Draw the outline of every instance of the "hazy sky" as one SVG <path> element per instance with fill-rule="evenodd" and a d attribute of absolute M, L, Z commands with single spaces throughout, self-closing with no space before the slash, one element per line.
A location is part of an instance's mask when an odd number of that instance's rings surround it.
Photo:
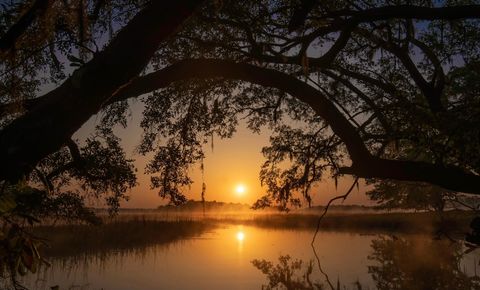
<path fill-rule="evenodd" d="M 206 156 L 204 163 L 204 179 L 207 187 L 205 199 L 210 200 L 246 203 L 251 204 L 265 193 L 265 188 L 260 187 L 259 172 L 264 159 L 261 153 L 262 146 L 268 145 L 269 131 L 265 130 L 260 134 L 253 133 L 242 124 L 233 138 L 224 140 L 215 137 L 212 151 L 210 144 L 205 148 Z M 131 105 L 132 116 L 126 129 L 118 128 L 114 131 L 122 140 L 123 145 L 128 155 L 135 160 L 135 165 L 138 170 L 137 176 L 139 185 L 130 192 L 130 201 L 121 205 L 125 207 L 142 208 L 153 208 L 167 202 L 159 197 L 156 190 L 150 189 L 150 177 L 144 174 L 145 165 L 149 158 L 135 153 L 135 148 L 140 142 L 142 131 L 139 127 L 143 105 L 139 100 Z M 314 204 L 326 203 L 331 197 L 344 193 L 354 180 L 347 176 L 339 181 L 338 189 L 334 187 L 334 182 L 330 180 L 323 182 L 317 187 L 312 189 Z M 201 196 L 202 175 L 199 164 L 191 170 L 191 176 L 195 183 L 189 188 L 184 188 L 187 198 L 200 200 Z M 362 183 L 359 192 L 355 189 L 344 204 L 364 204 L 369 202 L 364 193 L 364 187 Z M 94 116 L 76 134 L 74 138 L 83 139 L 93 132 L 95 124 L 99 122 L 99 116 Z M 244 194 L 237 194 L 236 189 L 237 185 L 242 185 L 246 188 Z"/>

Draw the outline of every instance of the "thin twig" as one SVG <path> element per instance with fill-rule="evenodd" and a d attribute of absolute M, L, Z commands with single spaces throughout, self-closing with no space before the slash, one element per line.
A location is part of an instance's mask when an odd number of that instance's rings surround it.
<path fill-rule="evenodd" d="M 322 214 L 318 219 L 315 233 L 314 234 L 311 244 L 312 246 L 313 247 L 315 240 L 320 228 L 321 222 L 323 218 L 326 214 L 330 206 L 334 201 L 339 199 L 343 199 L 344 202 L 346 198 L 347 198 L 355 186 L 358 182 L 358 181 L 359 178 L 357 176 L 351 186 L 345 194 L 337 196 L 331 199 L 330 200 L 327 204 Z"/>
<path fill-rule="evenodd" d="M 317 261 L 318 267 L 321 273 L 324 275 L 325 279 L 329 285 L 332 290 L 335 290 L 335 288 L 331 282 L 327 273 L 323 271 L 322 267 L 321 266 L 320 260 L 318 255 L 313 244 L 312 243 L 312 248 Z"/>
<path fill-rule="evenodd" d="M 320 259 L 316 251 L 314 244 L 315 240 L 320 228 L 321 222 L 323 218 L 326 214 L 330 206 L 334 201 L 339 199 L 343 199 L 344 202 L 346 198 L 347 198 L 352 191 L 355 186 L 358 182 L 359 177 L 356 177 L 354 181 L 346 193 L 342 195 L 337 196 L 331 199 L 330 200 L 327 204 L 322 214 L 319 218 L 317 222 L 316 230 L 313 237 L 311 244 L 312 249 L 318 264 L 319 271 L 324 275 L 325 279 L 329 285 L 332 290 L 335 290 L 335 288 L 331 282 L 328 275 L 324 272 L 321 266 Z"/>

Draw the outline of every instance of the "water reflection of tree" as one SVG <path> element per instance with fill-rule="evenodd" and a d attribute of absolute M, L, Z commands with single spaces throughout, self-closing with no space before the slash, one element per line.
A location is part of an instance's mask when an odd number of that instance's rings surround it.
<path fill-rule="evenodd" d="M 453 244 L 446 241 L 439 241 L 427 239 L 413 238 L 408 239 L 402 238 L 381 237 L 372 241 L 372 248 L 373 252 L 368 258 L 376 264 L 368 266 L 368 270 L 376 284 L 376 286 L 379 290 L 388 289 L 417 290 L 432 289 L 480 289 L 480 279 L 477 275 L 470 277 L 461 269 L 460 262 L 462 257 L 461 244 Z"/>
<path fill-rule="evenodd" d="M 278 257 L 279 263 L 275 265 L 270 261 L 254 259 L 251 263 L 264 274 L 267 276 L 268 281 L 268 285 L 262 285 L 262 290 L 278 290 L 282 289 L 291 290 L 321 290 L 325 289 L 338 290 L 346 290 L 350 289 L 359 290 L 364 289 L 359 281 L 352 283 L 352 287 L 342 284 L 338 278 L 335 286 L 331 281 L 328 276 L 321 268 L 319 269 L 328 284 L 325 285 L 318 280 L 314 280 L 315 264 L 313 260 L 310 260 L 307 264 L 302 260 L 296 259 L 294 260 L 288 255 Z"/>
<path fill-rule="evenodd" d="M 306 263 L 297 259 L 294 260 L 288 255 L 278 257 L 279 263 L 275 265 L 270 261 L 254 259 L 251 263 L 264 274 L 267 276 L 268 281 L 268 285 L 262 285 L 262 290 L 284 289 L 291 290 L 319 290 L 324 289 L 322 283 L 312 280 L 311 276 L 313 272 L 313 261 Z"/>

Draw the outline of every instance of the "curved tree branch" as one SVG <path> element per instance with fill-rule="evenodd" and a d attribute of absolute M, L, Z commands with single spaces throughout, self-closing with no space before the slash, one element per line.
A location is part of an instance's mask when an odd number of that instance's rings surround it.
<path fill-rule="evenodd" d="M 151 74 L 141 77 L 135 78 L 145 67 L 160 43 L 173 33 L 180 24 L 190 15 L 201 0 L 184 0 L 172 2 L 153 1 L 124 28 L 105 49 L 78 70 L 58 88 L 44 96 L 30 111 L 7 126 L 0 133 L 0 179 L 16 180 L 24 174 L 29 173 L 40 159 L 57 150 L 94 114 L 104 106 L 120 100 L 138 96 L 166 86 L 176 81 L 195 78 L 223 78 L 241 80 L 281 90 L 306 103 L 329 124 L 334 132 L 345 144 L 353 164 L 342 172 L 363 177 L 376 177 L 430 182 L 452 190 L 480 194 L 480 176 L 452 167 L 444 167 L 433 164 L 413 161 L 387 160 L 373 156 L 366 147 L 356 129 L 322 93 L 309 85 L 290 75 L 274 70 L 223 60 L 184 60 Z M 452 19 L 470 17 L 479 17 L 480 6 L 414 9 L 410 6 L 402 7 L 372 9 L 369 13 L 359 12 L 348 15 L 361 20 L 370 21 L 395 17 L 430 19 Z"/>
<path fill-rule="evenodd" d="M 91 116 L 99 111 L 104 103 L 120 88 L 124 86 L 144 69 L 161 43 L 176 31 L 181 24 L 191 15 L 203 0 L 182 0 L 169 2 L 159 1 L 153 1 L 133 18 L 116 36 L 104 50 L 95 55 L 93 59 L 75 71 L 72 76 L 56 89 L 43 96 L 31 110 L 8 125 L 0 132 L 0 179 L 6 179 L 14 182 L 30 172 L 38 161 L 62 147 L 65 143 Z"/>
<path fill-rule="evenodd" d="M 403 49 L 392 42 L 388 42 L 375 35 L 375 34 L 365 29 L 358 29 L 356 32 L 363 37 L 381 46 L 382 48 L 396 56 L 402 63 L 405 68 L 408 72 L 410 76 L 413 80 L 424 96 L 432 112 L 435 113 L 441 112 L 445 110 L 441 102 L 440 95 L 442 91 L 441 90 L 437 90 L 434 84 L 427 81 L 419 70 L 414 62 L 410 56 L 408 50 Z"/>
<path fill-rule="evenodd" d="M 387 133 L 393 132 L 392 128 L 379 107 L 375 103 L 374 101 L 367 96 L 358 88 L 352 83 L 348 80 L 336 74 L 329 70 L 322 70 L 322 73 L 331 78 L 341 83 L 357 95 L 360 99 L 364 101 L 367 105 L 374 113 L 376 117 Z"/>
<path fill-rule="evenodd" d="M 445 73 L 443 69 L 442 65 L 440 61 L 432 49 L 428 45 L 415 38 L 411 38 L 410 42 L 415 45 L 422 50 L 425 55 L 429 58 L 434 67 L 434 74 L 432 78 L 431 82 L 437 92 L 437 95 L 440 96 L 444 88 L 445 82 Z"/>
<path fill-rule="evenodd" d="M 429 163 L 413 161 L 387 160 L 374 156 L 369 152 L 354 126 L 344 117 L 331 101 L 320 92 L 304 82 L 284 73 L 251 65 L 224 60 L 202 59 L 184 60 L 156 72 L 135 79 L 116 94 L 107 104 L 141 95 L 167 86 L 176 81 L 198 78 L 221 78 L 242 80 L 268 87 L 273 87 L 288 93 L 311 106 L 313 110 L 329 124 L 333 131 L 345 144 L 353 164 L 348 168 L 343 168 L 341 173 L 355 175 L 359 177 L 372 178 L 372 177 L 404 180 L 421 181 L 436 184 L 450 190 L 471 193 L 480 194 L 480 176 L 465 171 L 455 167 L 446 167 Z"/>

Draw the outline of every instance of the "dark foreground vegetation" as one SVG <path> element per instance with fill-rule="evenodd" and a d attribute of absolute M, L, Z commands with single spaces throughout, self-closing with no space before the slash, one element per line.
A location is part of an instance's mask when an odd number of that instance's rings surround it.
<path fill-rule="evenodd" d="M 49 247 L 44 247 L 44 253 L 46 257 L 54 258 L 67 257 L 82 257 L 87 255 L 106 256 L 112 253 L 122 252 L 127 253 L 130 251 L 141 250 L 154 245 L 169 244 L 178 241 L 198 236 L 206 231 L 214 228 L 214 225 L 202 221 L 184 220 L 170 221 L 152 220 L 143 218 L 108 222 L 98 226 L 80 225 L 38 226 L 33 230 L 34 234 L 49 238 Z"/>

